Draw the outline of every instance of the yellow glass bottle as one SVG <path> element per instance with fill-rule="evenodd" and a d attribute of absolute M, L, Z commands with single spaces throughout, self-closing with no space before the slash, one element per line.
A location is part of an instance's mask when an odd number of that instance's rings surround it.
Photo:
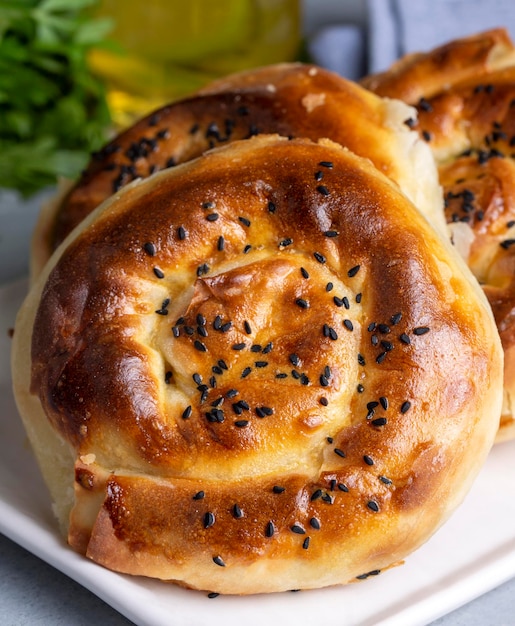
<path fill-rule="evenodd" d="M 277 62 L 294 60 L 298 54 L 300 33 L 300 0 L 101 0 L 95 13 L 100 17 L 111 17 L 115 21 L 110 37 L 116 45 L 116 49 L 98 49 L 93 51 L 90 62 L 93 71 L 105 80 L 108 90 L 108 100 L 116 125 L 122 126 L 165 103 L 186 96 L 213 79 L 236 71 Z"/>

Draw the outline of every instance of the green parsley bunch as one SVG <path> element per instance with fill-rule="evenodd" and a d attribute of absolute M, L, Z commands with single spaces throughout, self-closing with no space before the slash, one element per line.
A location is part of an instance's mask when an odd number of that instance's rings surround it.
<path fill-rule="evenodd" d="M 90 73 L 86 58 L 91 47 L 102 43 L 111 25 L 108 21 L 90 18 L 87 11 L 97 0 L 0 0 L 0 187 L 17 189 L 26 197 L 46 186 L 54 184 L 60 176 L 74 178 L 86 164 L 92 151 L 98 149 L 106 139 L 110 119 L 103 84 Z"/>

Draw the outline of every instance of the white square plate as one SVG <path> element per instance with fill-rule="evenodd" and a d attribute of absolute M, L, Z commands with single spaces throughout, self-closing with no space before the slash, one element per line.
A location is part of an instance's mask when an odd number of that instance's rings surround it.
<path fill-rule="evenodd" d="M 27 283 L 19 282 L 0 290 L 0 531 L 90 590 L 135 623 L 147 626 L 261 626 L 265 623 L 298 626 L 414 626 L 426 624 L 497 586 L 515 575 L 515 440 L 495 447 L 467 499 L 446 525 L 422 548 L 407 559 L 404 565 L 361 583 L 315 591 L 244 597 L 221 596 L 211 599 L 205 594 L 150 580 L 116 574 L 96 565 L 71 551 L 60 536 L 50 508 L 50 502 L 24 434 L 12 397 L 9 361 L 10 341 L 7 330 L 13 326 L 16 311 L 25 293 Z"/>

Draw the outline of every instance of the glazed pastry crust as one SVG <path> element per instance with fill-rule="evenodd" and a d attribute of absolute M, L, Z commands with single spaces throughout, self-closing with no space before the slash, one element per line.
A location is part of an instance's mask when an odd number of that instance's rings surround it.
<path fill-rule="evenodd" d="M 502 349 L 486 299 L 455 251 L 396 186 L 367 161 L 331 142 L 263 136 L 218 148 L 197 159 L 127 186 L 89 216 L 57 250 L 22 308 L 16 324 L 12 362 L 16 398 L 72 546 L 100 564 L 122 572 L 170 580 L 189 587 L 230 594 L 246 594 L 325 586 L 356 581 L 397 563 L 428 539 L 460 503 L 493 444 L 502 402 Z"/>
<path fill-rule="evenodd" d="M 401 99 L 417 107 L 417 116 L 411 122 L 431 148 L 438 164 L 440 181 L 444 189 L 446 222 L 450 225 L 452 238 L 486 293 L 494 314 L 505 352 L 505 399 L 498 441 L 515 438 L 515 267 L 515 160 L 515 48 L 505 29 L 495 29 L 466 38 L 456 40 L 428 52 L 406 56 L 384 73 L 368 77 L 361 83 L 381 95 Z"/>

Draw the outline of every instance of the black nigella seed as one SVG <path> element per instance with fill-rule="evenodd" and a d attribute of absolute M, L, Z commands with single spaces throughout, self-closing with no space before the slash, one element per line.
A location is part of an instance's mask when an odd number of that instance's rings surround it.
<path fill-rule="evenodd" d="M 323 329 L 323 334 L 324 336 L 329 338 L 334 341 L 338 340 L 338 335 L 336 331 L 331 327 L 326 324 L 324 324 Z"/>
<path fill-rule="evenodd" d="M 215 522 L 215 515 L 211 512 L 206 512 L 204 516 L 203 523 L 205 529 L 206 529 L 212 526 Z"/>
<path fill-rule="evenodd" d="M 189 406 L 185 408 L 182 414 L 182 418 L 184 419 L 188 419 L 191 415 L 192 411 L 192 407 L 190 404 Z"/>
<path fill-rule="evenodd" d="M 417 327 L 413 329 L 413 334 L 417 336 L 420 336 L 425 334 L 429 332 L 430 329 L 428 327 L 422 326 L 421 327 Z"/>
<path fill-rule="evenodd" d="M 146 253 L 150 256 L 152 256 L 152 257 L 156 255 L 157 251 L 155 244 L 154 244 L 150 242 L 147 242 L 143 244 L 143 248 Z"/>
<path fill-rule="evenodd" d="M 344 327 L 348 330 L 351 331 L 355 330 L 354 329 L 352 321 L 348 319 L 345 319 L 343 322 Z"/>
<path fill-rule="evenodd" d="M 270 353 L 273 348 L 273 344 L 274 343 L 270 342 L 263 348 L 263 354 L 267 354 Z"/>
<path fill-rule="evenodd" d="M 213 558 L 213 562 L 217 565 L 223 567 L 225 567 L 225 563 L 222 558 L 221 556 L 216 556 L 214 557 Z"/>
<path fill-rule="evenodd" d="M 409 401 L 405 401 L 401 406 L 400 411 L 403 415 L 404 414 L 411 408 L 411 404 Z"/>
<path fill-rule="evenodd" d="M 317 518 L 313 517 L 312 517 L 309 522 L 311 527 L 315 529 L 315 530 L 319 530 L 321 527 L 320 522 Z"/>
<path fill-rule="evenodd" d="M 383 396 L 379 398 L 379 401 L 383 409 L 386 410 L 388 409 L 388 399 L 385 397 Z"/>
<path fill-rule="evenodd" d="M 406 345 L 409 345 L 411 342 L 410 338 L 406 333 L 402 333 L 399 337 L 399 340 Z"/>
<path fill-rule="evenodd" d="M 347 273 L 348 277 L 354 277 L 358 273 L 360 269 L 360 265 L 357 265 L 349 269 Z"/>
<path fill-rule="evenodd" d="M 263 361 L 259 360 L 261 361 L 257 361 L 254 363 L 255 367 L 259 368 L 263 368 L 268 366 L 268 361 Z"/>
<path fill-rule="evenodd" d="M 328 188 L 324 185 L 320 185 L 316 188 L 319 193 L 324 196 L 329 196 L 330 194 L 330 192 Z"/>
<path fill-rule="evenodd" d="M 362 293 L 358 293 L 357 295 L 356 293 L 355 299 L 356 303 L 360 304 L 362 300 Z"/>
<path fill-rule="evenodd" d="M 380 481 L 387 485 L 391 485 L 392 484 L 392 480 L 384 476 L 381 475 L 378 477 Z"/>
<path fill-rule="evenodd" d="M 382 351 L 376 358 L 376 363 L 381 364 L 385 359 L 387 355 L 387 351 Z"/>
<path fill-rule="evenodd" d="M 298 355 L 294 353 L 293 353 L 289 355 L 289 359 L 291 363 L 295 366 L 298 366 L 300 363 L 300 359 Z"/>
<path fill-rule="evenodd" d="M 225 246 L 225 241 L 223 236 L 221 236 L 218 238 L 217 245 L 217 250 L 219 251 L 223 251 Z"/>
<path fill-rule="evenodd" d="M 215 205 L 214 202 L 208 201 L 203 203 L 202 204 L 202 208 L 205 209 L 205 210 L 214 208 Z"/>
<path fill-rule="evenodd" d="M 364 366 L 365 366 L 366 362 L 364 356 L 362 354 L 358 354 L 357 360 L 358 358 L 358 364 Z"/>
<path fill-rule="evenodd" d="M 397 324 L 401 321 L 402 317 L 402 313 L 400 312 L 393 314 L 390 321 L 392 325 L 396 325 Z"/>
<path fill-rule="evenodd" d="M 285 490 L 285 488 L 281 486 L 275 485 L 274 486 L 272 490 L 275 494 L 282 494 Z"/>
<path fill-rule="evenodd" d="M 363 459 L 367 465 L 371 466 L 374 465 L 374 461 L 373 460 L 370 456 L 364 454 Z"/>
<path fill-rule="evenodd" d="M 300 307 L 300 308 L 305 309 L 309 308 L 309 302 L 306 300 L 302 298 L 298 298 L 295 300 L 295 304 Z"/>
<path fill-rule="evenodd" d="M 279 241 L 279 247 L 283 248 L 289 246 L 293 244 L 293 239 L 291 238 L 285 238 Z"/>
<path fill-rule="evenodd" d="M 328 230 L 323 233 L 326 237 L 331 238 L 337 237 L 339 233 L 337 232 L 339 231 L 332 230 Z"/>
<path fill-rule="evenodd" d="M 153 270 L 154 273 L 157 278 L 162 279 L 165 277 L 164 273 L 160 268 L 156 267 L 154 267 Z"/>
<path fill-rule="evenodd" d="M 383 426 L 387 424 L 387 418 L 383 417 L 379 417 L 381 418 L 377 418 L 371 421 L 371 424 L 374 426 Z"/>
<path fill-rule="evenodd" d="M 248 420 L 236 420 L 234 423 L 234 425 L 238 428 L 243 428 L 248 426 L 249 422 Z"/>
<path fill-rule="evenodd" d="M 313 501 L 317 500 L 322 497 L 323 493 L 324 492 L 320 489 L 316 489 L 311 496 L 311 501 Z"/>
<path fill-rule="evenodd" d="M 341 457 L 341 458 L 345 458 L 346 456 L 344 451 L 338 448 L 335 448 L 334 450 L 335 454 Z"/>
<path fill-rule="evenodd" d="M 244 217 L 240 216 L 238 219 L 243 225 L 249 227 L 251 224 L 250 220 Z"/>
<path fill-rule="evenodd" d="M 328 406 L 329 402 L 327 398 L 324 396 L 323 396 L 319 399 L 319 403 L 323 406 Z"/>
<path fill-rule="evenodd" d="M 318 163 L 319 166 L 329 168 L 327 169 L 332 169 L 333 167 L 333 163 L 329 161 L 322 161 Z"/>
<path fill-rule="evenodd" d="M 241 374 L 241 378 L 246 378 L 251 372 L 252 371 L 250 367 L 246 367 L 242 372 Z"/>
<path fill-rule="evenodd" d="M 319 380 L 322 387 L 326 387 L 329 386 L 329 382 L 327 378 L 324 374 L 321 374 Z"/>
<path fill-rule="evenodd" d="M 344 484 L 342 483 L 338 483 L 338 489 L 343 492 L 347 492 L 349 491 L 348 487 Z"/>
<path fill-rule="evenodd" d="M 306 537 L 304 540 L 302 545 L 303 549 L 307 550 L 309 547 L 310 541 L 310 537 Z"/>
<path fill-rule="evenodd" d="M 209 592 L 207 595 L 208 598 L 211 599 L 217 598 L 219 595 L 219 593 L 215 592 Z"/>
<path fill-rule="evenodd" d="M 270 201 L 271 202 L 268 202 L 268 211 L 271 213 L 275 213 L 276 209 L 276 204 Z"/>
<path fill-rule="evenodd" d="M 317 182 L 321 181 L 323 178 L 324 174 L 322 171 L 318 170 L 315 174 L 314 177 Z"/>
<path fill-rule="evenodd" d="M 251 334 L 252 332 L 251 327 L 248 321 L 245 321 L 244 324 L 244 329 L 247 334 Z"/>
<path fill-rule="evenodd" d="M 265 529 L 265 536 L 269 538 L 273 536 L 275 533 L 275 527 L 272 521 L 269 521 L 266 526 Z"/>
<path fill-rule="evenodd" d="M 199 340 L 195 340 L 194 343 L 194 348 L 201 352 L 207 352 L 207 348 L 205 344 Z"/>
<path fill-rule="evenodd" d="M 364 386 L 362 384 L 358 384 L 356 389 L 358 393 L 363 393 L 364 391 Z"/>
<path fill-rule="evenodd" d="M 309 274 L 307 270 L 305 268 L 301 267 L 300 269 L 302 277 L 306 279 L 310 278 L 309 277 Z"/>
<path fill-rule="evenodd" d="M 244 515 L 241 509 L 238 504 L 234 504 L 232 511 L 233 515 L 236 519 L 239 519 L 243 517 Z"/>
<path fill-rule="evenodd" d="M 305 534 L 305 529 L 301 526 L 297 524 L 295 524 L 290 528 L 293 533 L 298 534 Z"/>
<path fill-rule="evenodd" d="M 377 325 L 377 329 L 380 333 L 385 334 L 389 334 L 390 332 L 390 327 L 386 324 L 381 323 Z"/>
<path fill-rule="evenodd" d="M 239 342 L 241 343 L 233 344 L 232 346 L 232 350 L 238 351 L 243 350 L 246 346 L 247 345 L 243 342 Z"/>
<path fill-rule="evenodd" d="M 326 263 L 326 257 L 322 254 L 318 252 L 314 252 L 314 257 L 319 263 L 324 264 Z"/>
<path fill-rule="evenodd" d="M 184 240 L 186 237 L 186 232 L 183 226 L 180 226 L 178 229 L 178 236 L 179 240 Z"/>
<path fill-rule="evenodd" d="M 213 222 L 218 220 L 219 216 L 219 214 L 217 213 L 211 213 L 206 216 L 206 220 L 210 222 Z"/>
<path fill-rule="evenodd" d="M 356 576 L 356 579 L 363 580 L 368 578 L 372 576 L 375 576 L 380 574 L 380 570 L 378 568 L 377 570 L 373 570 L 363 574 Z"/>
<path fill-rule="evenodd" d="M 328 282 L 326 285 L 326 292 L 331 292 L 334 286 L 332 282 Z"/>
<path fill-rule="evenodd" d="M 367 505 L 369 509 L 375 512 L 378 512 L 379 510 L 379 506 L 376 501 L 371 500 L 367 502 Z"/>
<path fill-rule="evenodd" d="M 205 493 L 202 489 L 201 491 L 199 491 L 195 494 L 194 495 L 192 499 L 195 500 L 200 500 L 204 498 L 205 497 Z"/>

